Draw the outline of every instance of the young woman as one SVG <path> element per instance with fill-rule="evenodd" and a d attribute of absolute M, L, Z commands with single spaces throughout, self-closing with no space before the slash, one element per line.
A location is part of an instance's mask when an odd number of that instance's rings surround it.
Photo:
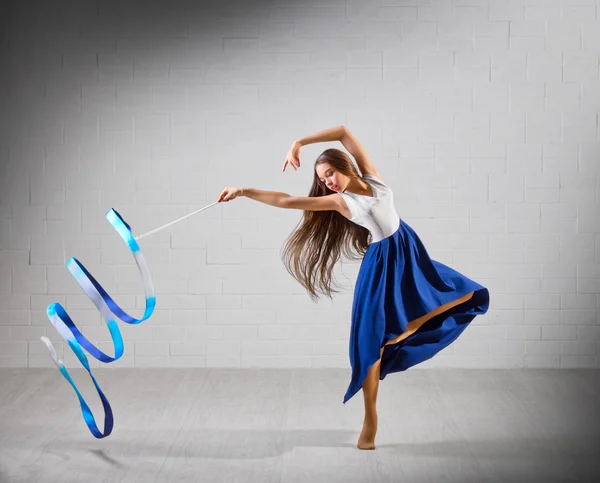
<path fill-rule="evenodd" d="M 281 208 L 304 210 L 302 225 L 288 238 L 284 251 L 284 262 L 289 273 L 304 286 L 314 301 L 319 292 L 331 298 L 332 270 L 342 252 L 351 259 L 362 259 L 354 290 L 351 321 L 350 345 L 351 381 L 344 399 L 344 404 L 362 388 L 365 408 L 363 427 L 357 446 L 361 449 L 374 449 L 378 421 L 376 407 L 379 380 L 383 380 L 387 374 L 405 370 L 432 357 L 456 339 L 476 315 L 487 313 L 490 295 L 486 288 L 442 263 L 431 259 L 418 235 L 396 212 L 392 192 L 359 142 L 343 125 L 294 141 L 286 157 L 283 169 L 289 164 L 296 170 L 300 167 L 299 150 L 301 146 L 313 143 L 339 140 L 353 157 L 362 173 L 361 177 L 348 156 L 339 149 L 326 149 L 315 160 L 313 181 L 308 197 L 291 196 L 286 193 L 228 186 L 220 194 L 218 202 L 226 202 L 242 196 Z"/>

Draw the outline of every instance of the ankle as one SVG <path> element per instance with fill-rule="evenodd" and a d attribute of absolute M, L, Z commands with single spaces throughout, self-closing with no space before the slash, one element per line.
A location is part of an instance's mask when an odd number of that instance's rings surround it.
<path fill-rule="evenodd" d="M 365 414 L 363 422 L 363 424 L 368 425 L 377 425 L 377 423 L 378 417 L 376 413 L 368 413 L 370 414 Z"/>

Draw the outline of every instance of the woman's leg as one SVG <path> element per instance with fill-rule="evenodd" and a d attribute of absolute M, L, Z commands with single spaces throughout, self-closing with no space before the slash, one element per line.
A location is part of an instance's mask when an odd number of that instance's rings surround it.
<path fill-rule="evenodd" d="M 371 366 L 365 379 L 362 386 L 365 408 L 365 414 L 363 428 L 357 444 L 358 448 L 363 449 L 375 449 L 374 441 L 377 430 L 378 419 L 376 409 L 376 404 L 379 382 L 381 358 L 386 345 L 391 345 L 399 342 L 418 330 L 423 324 L 434 316 L 455 306 L 468 300 L 473 296 L 474 292 L 471 292 L 460 298 L 436 308 L 429 313 L 408 323 L 407 330 L 394 339 L 388 341 L 380 351 L 380 359 Z"/>
<path fill-rule="evenodd" d="M 467 301 L 473 296 L 474 292 L 470 292 L 462 297 L 438 307 L 427 314 L 412 321 L 407 324 L 407 330 L 394 339 L 388 341 L 385 345 L 392 345 L 397 343 L 416 332 L 422 325 L 433 317 L 458 305 Z"/>
<path fill-rule="evenodd" d="M 365 413 L 362 431 L 358 441 L 357 447 L 360 449 L 375 449 L 374 441 L 377 430 L 378 421 L 376 409 L 376 404 L 380 373 L 381 356 L 378 361 L 371 366 L 365 379 L 362 386 L 365 408 Z M 383 351 L 383 347 L 380 352 L 380 357 Z"/>

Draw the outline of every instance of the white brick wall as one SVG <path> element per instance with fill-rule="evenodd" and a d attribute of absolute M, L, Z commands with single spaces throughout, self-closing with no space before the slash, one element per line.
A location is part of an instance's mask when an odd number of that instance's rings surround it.
<path fill-rule="evenodd" d="M 419 233 L 433 258 L 448 264 L 490 288 L 491 305 L 453 345 L 419 367 L 600 367 L 600 117 L 600 6 L 598 0 L 244 0 L 224 2 L 181 0 L 173 2 L 16 2 L 3 13 L 0 46 L 0 367 L 53 366 L 40 336 L 47 335 L 70 367 L 80 364 L 46 317 L 46 307 L 56 301 L 64 305 L 82 332 L 108 354 L 114 353 L 109 334 L 96 309 L 64 266 L 72 255 L 82 262 L 124 309 L 139 317 L 143 312 L 143 289 L 132 257 L 103 215 L 114 207 L 139 235 L 214 201 L 225 184 L 242 185 L 297 194 L 307 193 L 314 157 L 334 143 L 302 147 L 302 169 L 280 173 L 286 151 L 295 138 L 344 123 L 359 138 L 394 191 L 397 210 Z M 347 367 L 352 291 L 359 264 L 343 263 L 336 268 L 336 279 L 346 287 L 332 303 L 325 299 L 315 306 L 279 261 L 282 244 L 301 217 L 301 212 L 287 212 L 244 198 L 198 214 L 141 242 L 158 293 L 156 314 L 140 325 L 119 324 L 126 344 L 123 359 L 104 366 Z"/>

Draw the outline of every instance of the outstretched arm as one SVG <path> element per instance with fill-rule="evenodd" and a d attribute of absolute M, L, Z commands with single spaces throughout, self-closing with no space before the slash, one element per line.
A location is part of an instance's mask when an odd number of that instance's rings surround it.
<path fill-rule="evenodd" d="M 340 211 L 340 197 L 338 193 L 330 195 L 315 197 L 305 197 L 293 196 L 286 193 L 248 188 L 244 188 L 243 193 L 238 196 L 243 196 L 277 207 L 287 209 L 297 209 L 307 211 Z"/>
<path fill-rule="evenodd" d="M 294 209 L 308 211 L 322 211 L 333 210 L 341 212 L 340 196 L 336 194 L 324 196 L 295 196 L 289 195 L 280 191 L 273 191 L 259 190 L 252 188 L 239 188 L 235 186 L 226 186 L 217 199 L 218 203 L 231 201 L 241 196 L 280 208 Z"/>
<path fill-rule="evenodd" d="M 380 178 L 380 176 L 374 164 L 361 144 L 345 126 L 341 125 L 336 127 L 320 131 L 312 135 L 297 139 L 296 142 L 301 146 L 314 143 L 332 141 L 340 141 L 345 148 L 354 158 L 362 174 L 372 174 Z"/>
<path fill-rule="evenodd" d="M 291 199 L 291 195 L 283 192 L 271 191 L 249 188 L 243 188 L 243 194 L 239 195 L 267 204 L 280 208 L 286 208 L 285 203 L 289 197 Z"/>

